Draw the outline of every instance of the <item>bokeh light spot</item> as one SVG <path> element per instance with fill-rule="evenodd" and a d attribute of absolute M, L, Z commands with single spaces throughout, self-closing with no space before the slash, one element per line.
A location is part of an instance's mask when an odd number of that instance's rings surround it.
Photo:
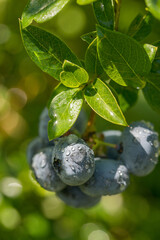
<path fill-rule="evenodd" d="M 88 237 L 88 240 L 110 240 L 110 239 L 109 235 L 105 232 L 101 230 L 96 230 L 92 232 L 91 232 Z"/>
<path fill-rule="evenodd" d="M 0 187 L 3 194 L 8 197 L 13 198 L 18 197 L 22 192 L 22 185 L 20 181 L 15 178 L 11 177 L 5 177 L 5 179 L 4 177 L 0 183 Z"/>
<path fill-rule="evenodd" d="M 15 209 L 11 207 L 7 207 L 9 208 L 4 208 L 0 213 L 0 221 L 3 226 L 8 229 L 11 230 L 15 229 L 20 223 L 21 219 L 21 217 L 18 211 Z"/>
<path fill-rule="evenodd" d="M 80 7 L 76 6 L 71 6 L 69 7 L 64 9 L 62 13 L 59 14 L 57 20 L 57 24 L 59 32 L 65 36 L 66 37 L 71 37 L 71 38 L 75 37 L 80 34 L 83 30 L 85 26 L 86 22 L 86 16 L 84 12 Z"/>

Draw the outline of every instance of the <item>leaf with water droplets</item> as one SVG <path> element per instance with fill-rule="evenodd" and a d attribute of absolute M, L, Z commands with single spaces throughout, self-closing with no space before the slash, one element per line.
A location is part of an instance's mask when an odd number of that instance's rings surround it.
<path fill-rule="evenodd" d="M 60 76 L 59 76 L 62 70 L 62 65 L 64 61 L 64 60 L 68 60 L 76 64 L 81 66 L 81 64 L 78 59 L 66 45 L 64 42 L 63 42 L 58 38 L 52 34 L 46 31 L 34 26 L 30 26 L 24 29 L 21 28 L 21 33 L 24 45 L 27 52 L 30 57 L 35 64 L 43 71 L 47 73 L 56 79 L 59 80 Z M 21 22 L 20 25 L 21 27 Z"/>
<path fill-rule="evenodd" d="M 48 124 L 48 132 L 49 140 L 51 140 L 60 136 L 61 136 L 69 130 L 75 122 L 79 114 L 82 107 L 83 101 L 82 91 L 77 88 L 72 89 L 68 88 L 65 89 L 65 90 L 59 93 L 55 96 L 53 98 L 51 102 L 50 101 L 49 111 L 49 115 L 51 119 Z"/>
<path fill-rule="evenodd" d="M 117 102 L 114 96 L 108 86 L 99 79 L 97 78 L 92 85 L 89 85 L 89 86 L 85 88 L 84 95 L 85 98 L 90 107 L 99 115 L 103 118 L 113 123 L 126 126 L 127 124 L 125 119 Z"/>
<path fill-rule="evenodd" d="M 62 10 L 62 8 L 71 0 L 29 0 L 29 1 L 24 10 L 22 14 L 22 22 L 23 28 L 24 28 L 31 24 L 33 20 L 34 20 L 39 23 L 42 23 L 50 19 L 56 15 L 56 14 Z"/>
<path fill-rule="evenodd" d="M 60 79 L 62 83 L 63 84 L 68 87 L 73 88 L 79 87 L 80 86 L 88 82 L 89 78 L 88 73 L 81 67 L 66 60 L 65 59 L 63 66 L 63 70 L 60 75 Z"/>
<path fill-rule="evenodd" d="M 154 46 L 150 44 L 144 44 L 144 48 L 152 64 L 153 60 L 154 61 L 158 48 L 159 47 Z"/>
<path fill-rule="evenodd" d="M 98 54 L 101 64 L 103 68 L 109 77 L 114 81 L 121 85 L 126 86 L 130 86 L 136 88 L 138 87 L 141 88 L 145 86 L 145 82 L 144 78 L 149 74 L 151 67 L 151 62 L 146 52 L 142 46 L 138 42 L 126 35 L 119 32 L 107 30 L 99 26 L 97 27 L 98 43 L 97 41 Z"/>
<path fill-rule="evenodd" d="M 114 1 L 112 0 L 98 0 L 93 3 L 93 7 L 95 15 L 96 18 L 99 24 L 104 27 L 113 30 L 114 28 L 115 22 L 114 5 Z"/>
<path fill-rule="evenodd" d="M 129 27 L 128 32 L 127 34 L 138 41 L 140 41 L 147 37 L 150 33 L 152 29 L 152 23 L 153 18 L 150 12 L 148 12 L 144 15 L 140 14 L 137 15 L 131 23 Z"/>
<path fill-rule="evenodd" d="M 144 89 L 143 88 L 143 92 L 144 96 L 148 103 L 151 107 L 154 110 L 159 113 L 160 113 L 160 74 L 156 74 L 152 73 L 148 76 L 146 85 Z"/>

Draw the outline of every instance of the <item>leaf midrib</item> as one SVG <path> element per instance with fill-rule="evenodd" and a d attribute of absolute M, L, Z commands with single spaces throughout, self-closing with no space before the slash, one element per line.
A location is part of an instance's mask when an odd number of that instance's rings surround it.
<path fill-rule="evenodd" d="M 139 77 L 136 73 L 131 67 L 128 62 L 127 62 L 123 56 L 117 49 L 118 48 L 115 48 L 113 44 L 109 41 L 108 37 L 105 35 L 104 37 L 99 40 L 102 41 L 103 39 L 107 39 L 107 40 L 109 43 L 119 55 L 124 61 L 128 67 L 134 74 L 137 78 L 139 80 L 140 80 L 141 83 L 142 81 L 140 77 L 139 79 Z"/>
<path fill-rule="evenodd" d="M 62 64 L 62 62 L 53 54 L 42 44 L 35 38 L 33 34 L 31 34 L 31 33 L 26 27 L 25 31 L 29 33 L 32 38 L 42 47 L 48 52 L 46 53 L 48 53 L 53 57 L 60 63 Z"/>

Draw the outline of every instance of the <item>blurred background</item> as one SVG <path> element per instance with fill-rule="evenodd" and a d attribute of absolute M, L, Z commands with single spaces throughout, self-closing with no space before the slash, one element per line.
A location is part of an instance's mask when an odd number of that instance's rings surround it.
<path fill-rule="evenodd" d="M 26 147 L 31 140 L 38 135 L 38 126 L 39 116 L 41 112 L 46 105 L 52 91 L 57 82 L 49 76 L 41 71 L 29 58 L 23 47 L 19 31 L 18 18 L 20 18 L 25 5 L 27 1 L 11 0 L 0 0 L 0 240 L 14 239 L 19 240 L 37 239 L 54 240 L 126 240 L 156 240 L 160 239 L 160 173 L 160 164 L 158 164 L 153 172 L 148 176 L 141 178 L 135 177 L 131 177 L 131 184 L 125 193 L 110 197 L 103 197 L 100 203 L 96 206 L 88 210 L 71 208 L 62 203 L 54 194 L 46 191 L 39 187 L 33 179 L 26 161 Z M 75 1 L 71 1 L 58 15 L 48 22 L 39 26 L 52 32 L 64 40 L 75 53 L 83 60 L 87 44 L 80 39 L 81 35 L 95 29 L 95 19 L 93 15 L 91 5 L 83 6 L 76 5 Z M 136 120 L 143 120 L 150 121 L 155 125 L 155 129 L 160 133 L 160 115 L 156 114 L 148 105 L 140 92 L 138 102 L 125 115 L 129 123 Z M 145 8 L 144 0 L 123 0 L 122 5 L 120 19 L 120 26 L 119 30 L 125 33 L 131 21 L 139 12 L 143 13 Z M 160 39 L 160 33 L 159 22 L 155 20 L 152 33 L 147 37 L 146 42 L 151 43 Z M 96 123 L 98 131 L 109 129 L 118 129 L 123 130 L 123 128 L 110 124 L 98 117 Z"/>

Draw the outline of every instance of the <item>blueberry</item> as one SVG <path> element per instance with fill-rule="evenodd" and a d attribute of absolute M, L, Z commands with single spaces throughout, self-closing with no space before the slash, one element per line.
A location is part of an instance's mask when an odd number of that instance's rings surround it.
<path fill-rule="evenodd" d="M 138 176 L 144 176 L 150 173 L 155 167 L 158 161 L 158 156 L 159 146 L 158 135 L 153 129 L 153 125 L 143 122 L 133 122 L 129 127 L 125 128 L 125 129 L 122 134 L 123 152 L 121 155 L 121 158 L 125 163 L 130 172 Z"/>
<path fill-rule="evenodd" d="M 39 135 L 44 141 L 49 142 L 48 135 L 48 122 L 50 119 L 48 113 L 48 109 L 46 108 L 45 107 L 40 116 L 39 123 Z"/>
<path fill-rule="evenodd" d="M 87 123 L 87 118 L 86 113 L 84 109 L 81 109 L 81 111 L 76 121 L 72 127 L 71 130 L 77 129 L 76 130 L 81 134 L 83 134 L 85 130 Z"/>
<path fill-rule="evenodd" d="M 30 167 L 32 164 L 32 160 L 33 156 L 37 153 L 43 148 L 51 146 L 54 146 L 54 141 L 49 141 L 51 142 L 47 141 L 47 142 L 43 139 L 40 137 L 38 137 L 36 138 L 30 142 L 27 148 L 27 160 Z"/>
<path fill-rule="evenodd" d="M 52 160 L 53 158 L 53 165 L 55 170 L 63 182 L 69 185 L 73 186 L 77 186 L 87 181 L 93 174 L 95 166 L 94 159 L 94 154 L 93 150 L 88 147 L 84 141 L 76 136 L 71 134 L 71 135 L 59 139 L 53 151 Z"/>
<path fill-rule="evenodd" d="M 110 159 L 106 159 L 96 158 L 95 161 L 95 171 L 93 175 L 87 182 L 80 186 L 80 189 L 86 194 L 93 197 L 104 195 L 112 195 L 117 194 L 122 192 L 126 189 L 129 184 L 129 176 L 128 171 L 124 164 L 120 161 L 118 161 Z"/>
<path fill-rule="evenodd" d="M 48 147 L 50 148 L 46 148 L 42 149 L 42 151 L 38 153 L 33 157 L 32 164 L 32 168 L 36 179 L 40 186 L 49 191 L 58 191 L 62 190 L 65 186 L 65 185 L 60 179 L 54 170 L 53 166 L 52 165 L 52 147 Z"/>
<path fill-rule="evenodd" d="M 113 159 L 117 160 L 115 159 L 119 159 L 120 155 L 121 154 L 117 151 L 119 151 L 121 146 L 120 145 L 122 132 L 118 130 L 109 130 L 107 131 L 102 132 L 103 136 L 104 134 L 104 141 L 110 143 L 115 144 L 117 145 L 117 149 L 109 147 L 107 147 L 107 158 Z"/>
<path fill-rule="evenodd" d="M 79 187 L 75 187 L 67 186 L 66 188 L 61 191 L 57 193 L 57 196 L 68 205 L 72 207 L 79 208 L 89 208 L 95 205 L 100 201 L 100 197 L 91 197 L 85 194 L 81 191 Z"/>
<path fill-rule="evenodd" d="M 44 147 L 44 143 L 42 139 L 39 137 L 36 138 L 30 142 L 27 148 L 27 160 L 30 167 L 32 164 L 32 160 L 33 156 L 37 153 Z"/>

